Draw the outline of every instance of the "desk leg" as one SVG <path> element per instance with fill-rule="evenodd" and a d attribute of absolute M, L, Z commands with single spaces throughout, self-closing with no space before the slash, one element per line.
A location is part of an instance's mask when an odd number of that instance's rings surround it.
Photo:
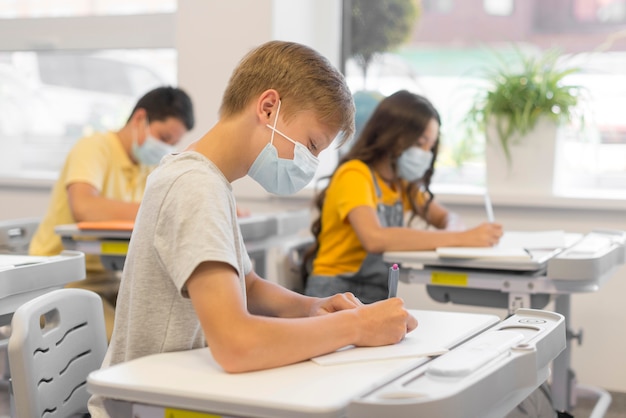
<path fill-rule="evenodd" d="M 509 305 L 508 310 L 509 315 L 513 315 L 518 309 L 523 308 L 530 309 L 532 308 L 531 303 L 531 295 L 527 293 L 520 293 L 510 292 L 508 298 Z"/>
<path fill-rule="evenodd" d="M 566 333 L 566 348 L 553 362 L 552 394 L 555 408 L 559 411 L 570 411 L 573 405 L 572 399 L 573 389 L 575 382 L 575 373 L 570 369 L 571 357 L 571 347 L 572 333 L 570 329 L 570 295 L 557 295 L 555 302 L 555 311 L 563 315 L 565 319 Z"/>

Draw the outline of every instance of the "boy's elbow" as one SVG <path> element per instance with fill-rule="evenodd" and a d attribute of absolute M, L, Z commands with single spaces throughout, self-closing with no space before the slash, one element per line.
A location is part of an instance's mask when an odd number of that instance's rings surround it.
<path fill-rule="evenodd" d="M 211 352 L 216 362 L 228 373 L 239 373 L 251 371 L 258 369 L 259 367 L 254 364 L 252 349 L 242 344 L 232 343 L 230 344 L 219 344 L 211 346 Z"/>
<path fill-rule="evenodd" d="M 91 212 L 89 204 L 82 199 L 74 199 L 70 200 L 69 205 L 71 212 L 75 222 L 87 221 L 90 220 L 90 216 Z"/>

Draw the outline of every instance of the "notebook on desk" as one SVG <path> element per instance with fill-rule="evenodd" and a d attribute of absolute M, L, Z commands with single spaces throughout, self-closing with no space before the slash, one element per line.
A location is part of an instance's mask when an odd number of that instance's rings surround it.
<path fill-rule="evenodd" d="M 474 259 L 478 258 L 483 259 L 491 259 L 495 258 L 499 259 L 516 260 L 528 260 L 532 259 L 531 253 L 522 248 L 511 248 L 489 247 L 440 247 L 435 250 L 439 258 L 463 258 Z"/>
<path fill-rule="evenodd" d="M 436 249 L 437 255 L 442 258 L 497 259 L 516 260 L 529 260 L 533 258 L 533 250 L 553 250 L 566 247 L 565 232 L 560 230 L 555 230 L 551 231 L 508 231 L 504 233 L 498 245 L 493 247 L 440 247 Z"/>
<path fill-rule="evenodd" d="M 387 263 L 401 263 L 403 267 L 412 266 L 432 266 L 477 269 L 498 269 L 520 271 L 537 271 L 546 267 L 547 261 L 580 238 L 580 234 L 563 233 L 563 231 L 506 231 L 497 247 L 450 247 L 429 251 L 401 251 L 385 252 L 383 258 Z M 451 255 L 455 256 L 446 256 L 446 251 Z"/>
<path fill-rule="evenodd" d="M 132 231 L 134 226 L 134 221 L 116 220 L 110 221 L 85 221 L 76 223 L 78 229 L 83 230 L 111 230 L 128 231 Z"/>

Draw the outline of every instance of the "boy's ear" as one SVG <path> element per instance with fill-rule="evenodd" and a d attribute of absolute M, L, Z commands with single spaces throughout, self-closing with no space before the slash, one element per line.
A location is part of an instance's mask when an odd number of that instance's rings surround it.
<path fill-rule="evenodd" d="M 139 108 L 135 110 L 130 119 L 131 119 L 131 122 L 136 123 L 140 121 L 142 122 L 147 121 L 147 111 L 143 108 Z"/>
<path fill-rule="evenodd" d="M 260 96 L 258 100 L 257 113 L 259 117 L 264 124 L 269 122 L 273 120 L 273 116 L 272 116 L 278 107 L 278 103 L 280 99 L 277 91 L 273 89 L 270 89 L 263 92 Z"/>

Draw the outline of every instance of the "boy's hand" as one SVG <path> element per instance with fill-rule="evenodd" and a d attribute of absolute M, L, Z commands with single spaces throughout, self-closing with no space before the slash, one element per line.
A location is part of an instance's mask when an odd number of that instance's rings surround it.
<path fill-rule="evenodd" d="M 322 315 L 348 309 L 352 309 L 363 305 L 361 301 L 349 292 L 337 294 L 326 298 L 319 298 L 312 304 L 310 316 L 315 316 Z"/>
<path fill-rule="evenodd" d="M 359 329 L 361 335 L 355 343 L 358 346 L 376 346 L 394 344 L 399 342 L 410 332 L 416 328 L 418 324 L 416 319 L 405 309 L 403 300 L 399 298 L 392 298 L 359 307 L 357 314 L 360 320 Z"/>

